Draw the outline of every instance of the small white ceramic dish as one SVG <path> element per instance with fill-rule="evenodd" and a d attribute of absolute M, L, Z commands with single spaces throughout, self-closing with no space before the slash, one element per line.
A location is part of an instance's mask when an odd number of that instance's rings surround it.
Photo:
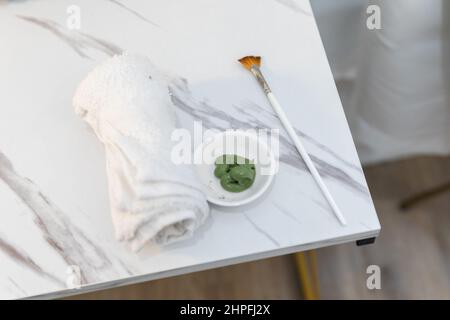
<path fill-rule="evenodd" d="M 227 131 L 215 135 L 207 139 L 197 148 L 194 154 L 198 174 L 207 196 L 207 200 L 216 205 L 232 207 L 243 205 L 251 202 L 262 196 L 269 187 L 277 170 L 277 165 L 273 154 L 265 142 L 261 141 L 256 135 L 241 131 Z M 215 160 L 220 156 L 226 154 L 234 154 L 251 160 L 255 165 L 255 169 L 256 173 L 253 185 L 248 189 L 242 192 L 234 193 L 226 191 L 220 184 L 220 180 L 214 175 L 215 165 Z"/>

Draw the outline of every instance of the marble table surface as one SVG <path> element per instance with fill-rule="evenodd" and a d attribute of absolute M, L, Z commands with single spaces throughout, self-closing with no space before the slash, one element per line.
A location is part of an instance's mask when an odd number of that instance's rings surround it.
<path fill-rule="evenodd" d="M 54 297 L 159 278 L 377 236 L 380 226 L 324 51 L 309 1 L 305 0 L 192 0 L 188 1 L 166 0 L 9 0 L 0 3 L 0 298 Z M 145 54 L 161 69 L 181 79 L 173 99 L 181 122 L 188 128 L 194 119 L 201 120 L 205 127 L 222 129 L 255 127 L 280 128 L 280 124 L 254 79 L 235 61 L 243 55 L 254 54 L 263 55 L 264 71 L 291 120 L 296 127 L 348 222 L 346 227 L 339 225 L 285 132 L 281 132 L 280 169 L 270 191 L 261 201 L 234 211 L 213 207 L 209 221 L 189 240 L 164 247 L 149 246 L 135 255 L 115 240 L 110 217 L 103 148 L 87 125 L 74 114 L 71 100 L 76 86 L 89 70 L 106 58 L 124 51 Z M 82 288 L 70 288 L 75 265 L 80 272 Z M 80 28 L 73 28 L 73 13 L 80 12 Z"/>

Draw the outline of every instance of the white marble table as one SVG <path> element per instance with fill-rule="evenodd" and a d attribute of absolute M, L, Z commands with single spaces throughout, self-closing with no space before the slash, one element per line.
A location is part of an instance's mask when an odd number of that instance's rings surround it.
<path fill-rule="evenodd" d="M 380 227 L 312 13 L 308 0 L 193 0 L 189 1 L 163 0 L 26 0 L 0 2 L 0 298 L 52 297 L 143 281 L 326 246 L 377 236 Z M 115 240 L 109 213 L 103 149 L 86 124 L 74 114 L 71 99 L 76 85 L 99 61 L 124 50 L 145 54 L 164 70 L 185 80 L 175 95 L 178 115 L 187 128 L 194 119 L 202 120 L 204 126 L 217 128 L 276 127 L 281 126 L 254 80 L 235 60 L 246 54 L 263 55 L 266 74 L 292 121 L 306 141 L 306 145 L 348 221 L 347 227 L 340 226 L 286 135 L 282 133 L 280 170 L 270 191 L 264 199 L 252 205 L 234 211 L 213 208 L 211 218 L 191 240 L 161 248 L 149 246 L 137 254 L 131 253 Z M 67 29 L 67 7 L 77 5 L 81 10 L 81 29 Z M 83 285 L 81 289 L 67 289 L 69 266 L 80 267 Z"/>

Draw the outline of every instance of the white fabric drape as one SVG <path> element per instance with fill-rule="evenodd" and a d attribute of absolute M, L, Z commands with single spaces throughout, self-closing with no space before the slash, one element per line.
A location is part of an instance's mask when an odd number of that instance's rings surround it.
<path fill-rule="evenodd" d="M 418 154 L 447 154 L 450 150 L 450 108 L 447 86 L 447 61 L 450 57 L 447 53 L 448 35 L 445 29 L 446 25 L 447 10 L 450 6 L 445 0 L 378 0 L 367 2 L 363 8 L 362 15 L 369 4 L 379 5 L 381 12 L 382 30 L 367 30 L 364 19 L 359 25 L 360 31 L 355 46 L 347 48 L 356 59 L 353 67 L 355 71 L 353 79 L 352 99 L 344 106 L 361 159 L 364 163 L 370 163 Z M 321 20 L 318 13 L 320 31 L 330 28 L 325 20 Z M 337 31 L 338 38 L 348 36 Z M 341 70 L 340 74 L 346 73 Z"/>

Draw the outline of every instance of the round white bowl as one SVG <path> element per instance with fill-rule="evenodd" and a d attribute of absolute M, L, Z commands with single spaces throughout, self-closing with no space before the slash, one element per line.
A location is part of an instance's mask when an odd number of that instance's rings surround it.
<path fill-rule="evenodd" d="M 194 154 L 197 163 L 196 167 L 208 201 L 217 205 L 231 207 L 239 206 L 250 203 L 262 196 L 269 187 L 274 177 L 275 171 L 268 168 L 275 168 L 275 158 L 268 146 L 255 135 L 240 131 L 227 131 L 215 135 L 203 142 L 196 150 Z M 254 162 L 256 174 L 254 183 L 250 188 L 242 192 L 234 193 L 226 191 L 220 184 L 220 180 L 214 175 L 215 165 L 215 159 L 224 154 L 235 154 L 249 159 Z M 229 144 L 230 139 L 234 139 L 235 143 L 234 145 Z"/>

